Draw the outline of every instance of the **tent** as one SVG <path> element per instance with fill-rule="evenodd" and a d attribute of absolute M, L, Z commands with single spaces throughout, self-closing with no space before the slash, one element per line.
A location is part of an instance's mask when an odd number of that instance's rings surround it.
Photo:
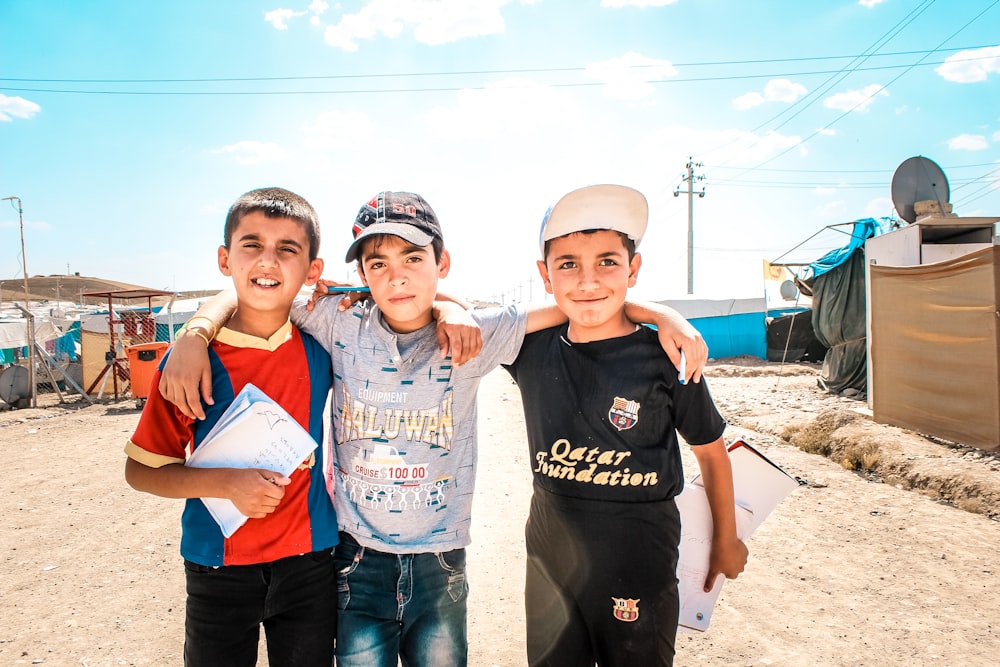
<path fill-rule="evenodd" d="M 765 300 L 761 298 L 721 299 L 716 300 L 695 298 L 659 301 L 659 303 L 672 307 L 688 320 L 702 335 L 713 358 L 723 358 L 747 355 L 762 358 L 766 357 Z"/>
<path fill-rule="evenodd" d="M 820 380 L 829 391 L 838 393 L 846 389 L 854 389 L 863 393 L 867 391 L 867 364 L 865 258 L 864 246 L 866 240 L 883 232 L 888 226 L 888 219 L 865 218 L 854 221 L 849 241 L 846 245 L 829 252 L 809 264 L 803 276 L 795 278 L 800 290 L 812 297 L 812 324 L 817 340 L 828 349 L 824 358 Z"/>

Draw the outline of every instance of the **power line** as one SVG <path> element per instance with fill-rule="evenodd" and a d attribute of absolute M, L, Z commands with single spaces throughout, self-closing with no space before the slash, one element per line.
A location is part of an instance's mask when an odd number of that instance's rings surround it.
<path fill-rule="evenodd" d="M 886 85 L 857 103 L 824 126 L 818 129 L 798 143 L 780 152 L 765 160 L 755 167 L 749 168 L 737 176 L 748 173 L 779 158 L 792 150 L 801 146 L 824 131 L 828 129 L 862 105 L 866 103 L 876 94 L 886 89 L 916 67 L 923 65 L 922 61 L 976 21 L 1000 2 L 1000 0 L 995 0 L 957 30 L 940 42 L 937 46 L 890 80 Z"/>
<path fill-rule="evenodd" d="M 148 96 L 256 96 L 279 95 L 343 95 L 409 93 L 454 92 L 465 90 L 482 90 L 525 89 L 536 85 L 532 82 L 521 85 L 509 85 L 501 89 L 487 84 L 477 85 L 428 87 L 307 90 L 257 90 L 235 91 L 205 90 L 100 90 L 16 87 L 0 87 L 0 91 L 29 93 Z M 746 80 L 781 77 L 800 77 L 840 73 L 844 70 L 818 70 L 814 71 L 784 72 L 647 80 L 643 84 L 656 85 Z M 854 69 L 850 72 L 884 71 L 905 68 L 905 73 L 917 67 L 927 67 L 944 64 L 943 60 Z M 574 88 L 601 87 L 608 84 L 603 81 L 589 81 L 585 82 L 549 83 L 544 84 L 552 88 Z M 217 83 L 224 80 L 194 80 L 189 83 Z M 984 56 L 964 61 L 988 60 L 993 56 Z M 283 77 L 274 80 L 283 81 L 296 79 Z M 156 79 L 138 83 L 159 83 Z M 263 82 L 269 79 L 257 79 L 252 82 Z M 720 147 L 708 152 L 716 152 Z"/>
<path fill-rule="evenodd" d="M 1000 167 L 996 167 L 991 171 L 956 188 L 952 191 L 952 195 L 956 191 L 973 184 L 985 181 L 983 185 L 971 192 L 967 193 L 958 201 L 953 204 L 957 206 L 967 205 L 988 195 L 1000 188 Z"/>
<path fill-rule="evenodd" d="M 878 174 L 894 173 L 894 169 L 870 169 L 866 170 L 862 169 L 789 169 L 767 168 L 761 168 L 754 171 L 773 173 L 830 173 L 861 174 L 867 173 Z M 949 170 L 972 168 L 977 168 L 986 166 L 993 167 L 997 166 L 998 162 L 989 162 L 985 163 L 979 163 L 959 165 L 952 165 L 943 168 Z M 746 167 L 742 167 L 721 165 L 710 166 L 715 170 L 741 170 Z"/>
<path fill-rule="evenodd" d="M 11 77 L 0 77 L 0 81 L 47 83 L 111 83 L 118 84 L 131 83 L 205 83 L 338 80 L 391 78 L 409 78 L 443 76 L 461 76 L 507 74 L 551 73 L 587 71 L 587 66 L 573 66 L 571 67 L 498 69 L 358 74 L 318 75 L 293 75 L 266 77 L 229 77 L 173 78 L 109 79 L 78 79 Z M 854 59 L 860 57 L 855 55 L 832 55 L 828 56 L 811 56 L 791 58 L 759 59 L 723 61 L 701 61 L 682 63 L 670 63 L 675 67 L 704 67 L 803 62 L 846 59 Z M 874 54 L 875 57 L 907 56 L 928 53 L 924 50 L 916 50 Z M 634 70 L 661 68 L 662 64 L 636 64 L 608 68 Z M 990 44 L 948 48 L 939 51 L 952 51 L 973 50 L 995 46 Z"/>
<path fill-rule="evenodd" d="M 752 129 L 750 133 L 753 134 L 791 111 L 797 106 L 804 105 L 800 110 L 777 126 L 775 130 L 779 129 L 817 101 L 821 95 L 830 90 L 832 86 L 846 78 L 849 74 L 860 71 L 860 65 L 873 56 L 875 52 L 890 39 L 894 37 L 932 4 L 936 0 L 924 0 L 922 5 L 912 10 L 891 28 L 884 33 L 861 54 L 854 57 L 848 65 L 832 75 L 818 87 Z M 716 152 L 733 144 L 738 139 L 734 139 L 708 153 Z M 747 147 L 739 152 L 744 152 L 751 147 Z"/>
<path fill-rule="evenodd" d="M 836 188 L 840 189 L 847 188 L 868 188 L 883 187 L 887 185 L 889 181 L 844 182 L 840 181 L 788 181 L 717 179 L 708 179 L 708 183 L 714 186 L 750 186 L 809 187 Z M 949 180 L 950 185 L 961 183 L 957 188 L 951 188 L 952 193 L 964 186 L 974 184 L 985 177 L 979 177 L 973 179 Z"/>

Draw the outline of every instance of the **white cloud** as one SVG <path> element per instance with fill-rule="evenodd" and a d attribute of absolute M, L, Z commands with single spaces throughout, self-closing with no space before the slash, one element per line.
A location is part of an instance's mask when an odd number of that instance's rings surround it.
<path fill-rule="evenodd" d="M 585 77 L 604 82 L 603 92 L 606 97 L 624 100 L 639 100 L 654 94 L 655 88 L 651 82 L 662 80 L 666 78 L 676 76 L 677 71 L 669 61 L 652 59 L 633 52 L 629 52 L 619 58 L 589 64 L 584 71 Z"/>
<path fill-rule="evenodd" d="M 547 135 L 554 130 L 567 131 L 580 125 L 580 112 L 570 96 L 561 90 L 520 78 L 510 78 L 480 89 L 467 89 L 458 92 L 455 105 L 451 107 L 436 107 L 423 117 L 431 133 L 440 139 L 449 141 L 494 140 L 498 137 L 526 137 Z"/>
<path fill-rule="evenodd" d="M 297 11 L 285 8 L 278 8 L 264 13 L 264 20 L 270 23 L 278 30 L 287 30 L 289 27 L 288 21 L 301 16 L 310 15 L 310 22 L 314 25 L 321 25 L 321 20 L 319 17 L 327 11 L 329 4 L 324 0 L 313 0 L 308 6 L 306 11 Z"/>
<path fill-rule="evenodd" d="M 311 148 L 324 150 L 334 148 L 356 147 L 361 146 L 374 134 L 374 124 L 364 113 L 353 111 L 332 111 L 322 113 L 317 116 L 314 123 L 305 127 L 304 132 L 307 145 Z"/>
<path fill-rule="evenodd" d="M 996 131 L 992 136 L 992 140 L 995 142 L 1000 142 L 1000 131 Z"/>
<path fill-rule="evenodd" d="M 245 165 L 254 165 L 272 161 L 287 159 L 288 154 L 281 146 L 273 142 L 241 141 L 217 149 L 209 150 L 210 154 L 226 154 L 233 155 L 237 163 Z"/>
<path fill-rule="evenodd" d="M 816 130 L 816 134 L 817 133 L 822 136 L 836 136 L 836 130 L 829 128 L 821 128 Z"/>
<path fill-rule="evenodd" d="M 986 80 L 989 74 L 1000 74 L 1000 45 L 985 48 L 961 51 L 948 57 L 942 65 L 935 69 L 938 74 L 948 81 L 959 83 L 972 83 Z"/>
<path fill-rule="evenodd" d="M 881 217 L 891 217 L 895 211 L 893 202 L 890 197 L 883 196 L 870 200 L 864 207 L 862 217 L 880 218 Z"/>
<path fill-rule="evenodd" d="M 966 134 L 962 134 L 948 140 L 948 148 L 954 150 L 967 150 L 974 151 L 987 149 L 989 144 L 985 136 L 981 135 Z"/>
<path fill-rule="evenodd" d="M 846 111 L 867 111 L 877 97 L 890 95 L 880 84 L 872 84 L 862 89 L 844 92 L 836 94 L 824 100 L 824 106 L 831 109 Z"/>
<path fill-rule="evenodd" d="M 843 218 L 846 208 L 844 200 L 833 200 L 816 209 L 816 213 L 818 218 L 826 220 Z"/>
<path fill-rule="evenodd" d="M 295 17 L 305 15 L 307 12 L 296 12 L 290 9 L 281 8 L 265 12 L 264 16 L 264 20 L 272 24 L 277 30 L 288 30 L 288 25 L 287 21 Z"/>
<path fill-rule="evenodd" d="M 765 102 L 763 95 L 755 91 L 751 91 L 737 98 L 733 99 L 732 104 L 738 110 L 744 110 L 758 106 Z"/>
<path fill-rule="evenodd" d="M 9 97 L 0 93 L 0 122 L 10 122 L 14 118 L 29 119 L 40 111 L 41 107 L 35 103 L 20 97 Z"/>
<path fill-rule="evenodd" d="M 858 0 L 858 4 L 864 7 L 868 8 L 872 8 L 880 4 L 886 0 Z"/>
<path fill-rule="evenodd" d="M 674 4 L 679 0 L 601 0 L 601 7 L 619 8 L 629 6 L 642 8 L 649 7 L 660 7 Z"/>
<path fill-rule="evenodd" d="M 787 136 L 771 131 L 759 136 L 753 133 L 740 130 L 705 130 L 684 126 L 672 126 L 655 130 L 643 141 L 653 151 L 658 154 L 687 156 L 701 152 L 711 154 L 713 163 L 740 166 L 754 165 L 790 148 L 799 146 L 799 154 L 806 155 L 807 151 L 800 136 Z"/>
<path fill-rule="evenodd" d="M 355 13 L 342 15 L 339 22 L 326 28 L 324 39 L 328 45 L 347 51 L 358 51 L 360 40 L 370 40 L 381 34 L 389 38 L 397 38 L 406 27 L 412 27 L 415 39 L 419 42 L 430 45 L 438 45 L 458 41 L 465 38 L 500 33 L 504 31 L 505 25 L 499 9 L 510 0 L 480 0 L 474 3 L 463 0 L 372 0 Z"/>
<path fill-rule="evenodd" d="M 808 92 L 804 86 L 788 79 L 772 79 L 766 85 L 764 91 L 764 95 L 767 100 L 788 103 L 792 103 Z"/>
<path fill-rule="evenodd" d="M 767 102 L 775 102 L 792 103 L 808 92 L 805 87 L 788 79 L 772 79 L 765 86 L 762 94 L 757 92 L 749 92 L 733 100 L 734 107 L 739 110 L 743 110 L 757 106 Z"/>

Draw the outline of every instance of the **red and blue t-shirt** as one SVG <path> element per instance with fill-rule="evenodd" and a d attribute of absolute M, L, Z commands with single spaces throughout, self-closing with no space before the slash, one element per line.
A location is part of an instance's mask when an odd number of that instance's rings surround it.
<path fill-rule="evenodd" d="M 290 475 L 291 483 L 276 510 L 263 519 L 250 519 L 227 540 L 200 499 L 187 499 L 182 518 L 181 554 L 187 560 L 206 566 L 257 564 L 332 547 L 338 543 L 337 519 L 325 479 L 330 453 L 323 439 L 323 414 L 332 380 L 330 355 L 314 340 L 288 323 L 267 340 L 223 328 L 209 349 L 214 405 L 204 405 L 206 420 L 192 421 L 154 390 L 150 394 L 135 432 L 125 449 L 128 456 L 151 467 L 184 462 L 192 447 L 197 447 L 245 385 L 251 382 L 281 406 L 320 444 L 313 456 Z M 153 387 L 160 380 L 156 371 Z"/>

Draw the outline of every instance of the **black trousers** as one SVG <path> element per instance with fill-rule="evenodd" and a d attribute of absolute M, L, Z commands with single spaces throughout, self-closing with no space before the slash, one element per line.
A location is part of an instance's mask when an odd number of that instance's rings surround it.
<path fill-rule="evenodd" d="M 330 667 L 333 662 L 337 612 L 336 573 L 331 550 L 327 549 L 262 564 L 208 567 L 185 561 L 187 593 L 184 658 L 186 667 L 256 666 L 260 625 L 264 626 L 269 664 L 277 666 Z"/>
<path fill-rule="evenodd" d="M 670 666 L 673 662 L 679 604 L 676 572 L 680 531 L 679 515 L 674 500 L 652 503 L 616 503 L 564 498 L 535 489 L 526 528 L 527 564 L 525 589 L 528 663 L 533 667 L 634 667 Z"/>

